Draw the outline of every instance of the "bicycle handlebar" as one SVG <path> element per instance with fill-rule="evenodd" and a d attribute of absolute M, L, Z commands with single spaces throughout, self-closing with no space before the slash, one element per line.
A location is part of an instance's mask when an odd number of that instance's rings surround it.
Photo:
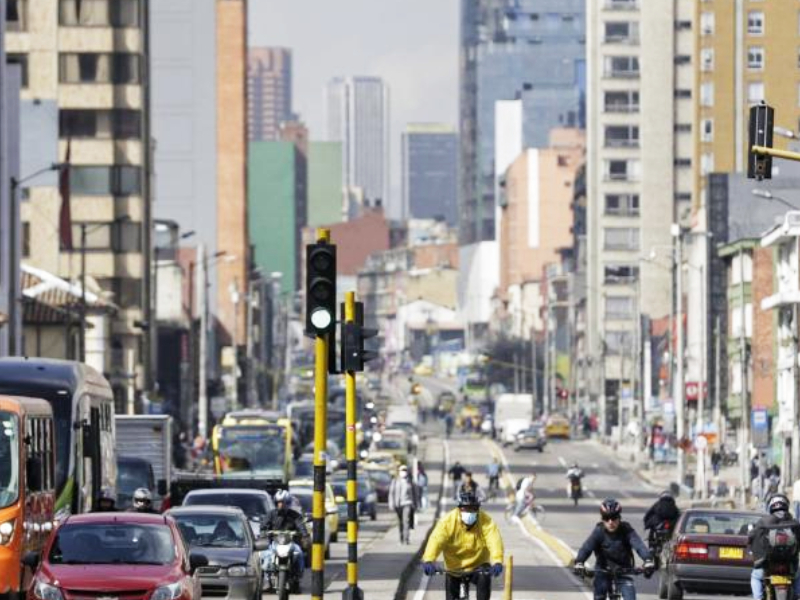
<path fill-rule="evenodd" d="M 611 569 L 596 568 L 586 568 L 585 573 L 590 576 L 596 573 L 601 573 L 611 575 L 612 577 L 634 575 L 641 575 L 645 573 L 644 569 L 640 567 Z"/>
<path fill-rule="evenodd" d="M 462 577 L 479 574 L 490 575 L 492 571 L 491 567 L 487 566 L 479 567 L 473 570 L 448 570 L 437 566 L 434 571 L 434 574 L 445 574 L 457 577 Z"/>

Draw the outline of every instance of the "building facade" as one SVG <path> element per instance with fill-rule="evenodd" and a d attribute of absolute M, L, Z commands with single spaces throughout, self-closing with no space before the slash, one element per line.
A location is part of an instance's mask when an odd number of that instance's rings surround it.
<path fill-rule="evenodd" d="M 451 227 L 457 226 L 458 154 L 458 138 L 456 132 L 449 126 L 438 124 L 420 124 L 408 124 L 401 140 L 402 188 L 402 218 L 428 219 L 433 218 L 443 220 Z"/>
<path fill-rule="evenodd" d="M 251 141 L 267 141 L 279 139 L 280 126 L 283 122 L 294 120 L 292 109 L 292 51 L 286 48 L 250 47 L 247 52 L 248 106 L 248 136 Z"/>
<path fill-rule="evenodd" d="M 390 174 L 389 169 L 389 87 L 382 79 L 375 77 L 347 77 L 331 79 L 325 89 L 325 116 L 328 141 L 342 142 L 342 177 L 345 190 L 350 193 L 359 188 L 367 206 L 384 206 L 390 210 L 390 216 L 396 216 L 389 205 Z"/>
<path fill-rule="evenodd" d="M 327 142 L 313 141 L 309 143 L 308 166 L 308 208 L 307 221 L 309 227 L 316 227 L 341 221 L 344 213 L 344 201 L 342 175 L 342 142 Z"/>

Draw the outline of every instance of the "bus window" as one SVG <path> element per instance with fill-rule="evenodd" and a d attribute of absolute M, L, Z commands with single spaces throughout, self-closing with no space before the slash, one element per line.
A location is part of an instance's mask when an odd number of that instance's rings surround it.
<path fill-rule="evenodd" d="M 13 505 L 17 500 L 19 495 L 19 418 L 10 412 L 0 411 L 0 424 L 3 428 L 0 432 L 0 509 Z"/>

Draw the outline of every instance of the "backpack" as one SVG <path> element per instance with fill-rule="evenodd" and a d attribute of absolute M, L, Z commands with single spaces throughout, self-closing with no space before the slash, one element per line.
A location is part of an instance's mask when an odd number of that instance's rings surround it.
<path fill-rule="evenodd" d="M 517 480 L 516 485 L 516 489 L 518 492 L 521 488 L 524 478 L 525 477 L 521 477 Z"/>
<path fill-rule="evenodd" d="M 791 526 L 791 522 L 783 522 L 766 528 L 765 535 L 765 557 L 769 562 L 776 563 L 784 563 L 794 561 L 798 551 L 798 540 Z"/>

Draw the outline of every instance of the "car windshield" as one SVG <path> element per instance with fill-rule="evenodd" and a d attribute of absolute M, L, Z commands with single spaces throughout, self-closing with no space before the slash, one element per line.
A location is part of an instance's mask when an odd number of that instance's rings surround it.
<path fill-rule="evenodd" d="M 728 535 L 747 535 L 750 527 L 754 525 L 760 518 L 759 514 L 733 513 L 694 513 L 688 515 L 682 526 L 682 532 L 689 534 Z"/>
<path fill-rule="evenodd" d="M 295 463 L 295 478 L 313 477 L 313 462 L 309 460 L 300 460 Z"/>
<path fill-rule="evenodd" d="M 399 440 L 391 439 L 383 439 L 377 443 L 378 449 L 385 450 L 400 450 L 405 449 L 406 445 Z"/>
<path fill-rule="evenodd" d="M 240 508 L 249 519 L 262 518 L 272 509 L 271 501 L 260 494 L 245 494 L 217 493 L 195 494 L 190 493 L 184 501 L 184 505 L 189 506 L 205 505 L 208 506 L 232 506 Z"/>
<path fill-rule="evenodd" d="M 277 425 L 265 425 L 261 426 L 244 426 L 222 427 L 218 443 L 218 452 L 223 473 L 235 473 L 248 472 L 253 473 L 282 471 L 284 467 L 286 446 L 285 429 Z"/>
<path fill-rule="evenodd" d="M 59 529 L 50 551 L 48 559 L 51 564 L 136 564 L 167 565 L 174 562 L 176 545 L 169 527 L 165 525 L 146 525 L 121 523 L 83 524 L 67 525 Z"/>
<path fill-rule="evenodd" d="M 330 482 L 336 496 L 346 497 L 346 480 L 334 480 Z"/>
<path fill-rule="evenodd" d="M 372 481 L 382 483 L 389 483 L 391 480 L 391 475 L 384 471 L 378 470 L 368 470 L 368 476 Z"/>
<path fill-rule="evenodd" d="M 311 491 L 307 489 L 302 489 L 290 488 L 290 493 L 299 503 L 303 511 L 306 515 L 310 515 L 312 513 L 313 503 L 313 495 Z"/>
<path fill-rule="evenodd" d="M 174 516 L 177 522 L 186 542 L 193 547 L 234 547 L 238 548 L 249 547 L 250 543 L 246 532 L 249 528 L 247 524 L 242 518 L 226 515 L 202 514 L 180 514 Z"/>
<path fill-rule="evenodd" d="M 2 424 L 2 432 L 0 432 L 0 508 L 7 507 L 15 503 L 19 495 L 19 419 L 14 413 L 0 411 L 0 424 Z"/>

